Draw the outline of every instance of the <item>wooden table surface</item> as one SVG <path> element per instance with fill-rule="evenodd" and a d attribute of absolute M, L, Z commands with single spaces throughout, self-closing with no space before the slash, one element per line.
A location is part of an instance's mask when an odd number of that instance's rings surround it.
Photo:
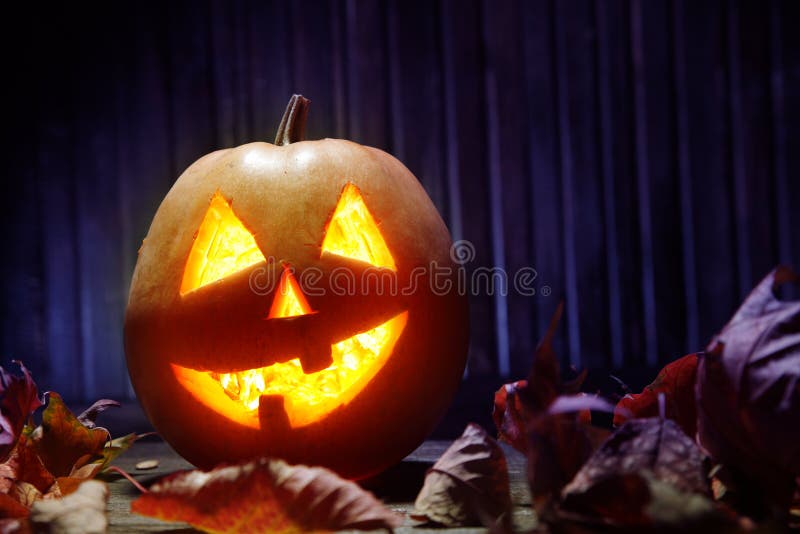
<path fill-rule="evenodd" d="M 402 462 L 374 479 L 362 484 L 384 501 L 389 508 L 402 513 L 412 512 L 415 496 L 422 486 L 425 472 L 450 444 L 445 441 L 426 441 Z M 138 443 L 113 463 L 135 476 L 144 486 L 174 471 L 193 468 L 166 444 L 161 441 L 143 441 Z M 138 491 L 126 480 L 120 477 L 112 479 L 109 485 L 111 493 L 109 507 L 109 532 L 196 532 L 189 525 L 180 523 L 168 523 L 130 513 L 130 502 L 138 495 Z M 535 515 L 530 506 L 530 498 L 525 475 L 525 459 L 521 454 L 507 446 L 503 446 L 508 464 L 512 499 L 514 506 L 514 523 L 518 530 L 529 530 L 536 525 Z M 482 528 L 464 528 L 452 529 L 413 527 L 416 523 L 408 519 L 406 525 L 395 531 L 401 533 L 429 532 L 434 533 L 476 533 L 487 532 Z M 137 471 L 135 467 L 139 461 L 156 458 L 160 464 L 155 470 Z"/>

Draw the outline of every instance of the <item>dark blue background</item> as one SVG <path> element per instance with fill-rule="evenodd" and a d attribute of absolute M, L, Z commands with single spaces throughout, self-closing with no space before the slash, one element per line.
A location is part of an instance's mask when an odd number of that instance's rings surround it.
<path fill-rule="evenodd" d="M 559 346 L 565 362 L 590 367 L 596 376 L 651 377 L 655 366 L 701 346 L 722 326 L 751 286 L 779 261 L 800 265 L 800 25 L 797 2 L 651 1 L 342 1 L 316 2 L 71 3 L 60 7 L 37 6 L 3 19 L 3 150 L 2 361 L 24 359 L 41 385 L 74 400 L 129 395 L 122 344 L 123 313 L 137 248 L 163 195 L 186 166 L 208 151 L 254 140 L 271 140 L 290 93 L 301 92 L 312 100 L 308 137 L 345 137 L 395 153 L 421 180 L 457 239 L 474 242 L 477 255 L 468 270 L 481 266 L 535 267 L 537 296 L 473 296 L 469 384 L 490 391 L 507 376 L 522 377 L 533 348 L 561 296 L 567 305 Z"/>

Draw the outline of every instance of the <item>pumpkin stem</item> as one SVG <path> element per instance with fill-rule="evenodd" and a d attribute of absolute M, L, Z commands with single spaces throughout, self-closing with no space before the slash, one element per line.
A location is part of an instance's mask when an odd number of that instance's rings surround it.
<path fill-rule="evenodd" d="M 298 94 L 294 94 L 290 99 L 277 131 L 274 145 L 285 146 L 295 142 L 304 140 L 306 122 L 310 100 Z"/>

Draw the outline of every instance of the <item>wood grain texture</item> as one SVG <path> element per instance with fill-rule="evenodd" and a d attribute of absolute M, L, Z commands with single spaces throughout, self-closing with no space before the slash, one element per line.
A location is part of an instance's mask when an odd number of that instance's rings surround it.
<path fill-rule="evenodd" d="M 475 274 L 496 267 L 506 269 L 508 293 L 487 293 L 485 279 L 471 295 L 470 375 L 488 380 L 520 376 L 559 299 L 566 298 L 565 321 L 556 343 L 564 363 L 606 371 L 654 368 L 679 355 L 700 348 L 722 326 L 754 282 L 778 262 L 800 263 L 800 52 L 800 8 L 795 1 L 762 2 L 659 0 L 404 1 L 316 0 L 299 3 L 205 0 L 197 2 L 56 8 L 43 13 L 23 9 L 3 33 L 3 54 L 14 75 L 3 89 L 9 103 L 4 132 L 4 193 L 10 207 L 1 214 L 11 250 L 2 266 L 2 363 L 23 358 L 43 386 L 73 399 L 132 396 L 125 373 L 121 319 L 137 251 L 157 206 L 178 175 L 202 154 L 250 140 L 270 140 L 289 94 L 300 91 L 312 100 L 308 137 L 345 137 L 395 153 L 422 182 L 456 238 L 470 241 L 475 255 L 465 266 L 469 289 Z M 514 289 L 514 275 L 531 268 L 533 295 Z"/>

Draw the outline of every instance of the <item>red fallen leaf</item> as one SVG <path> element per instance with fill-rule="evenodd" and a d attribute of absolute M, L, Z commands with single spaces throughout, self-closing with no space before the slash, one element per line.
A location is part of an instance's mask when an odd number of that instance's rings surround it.
<path fill-rule="evenodd" d="M 507 385 L 496 394 L 494 417 L 500 437 L 528 455 L 528 478 L 535 507 L 540 512 L 551 503 L 552 498 L 557 497 L 562 487 L 569 482 L 594 449 L 607 435 L 607 431 L 590 426 L 590 410 L 613 411 L 614 406 L 600 398 L 586 395 L 574 395 L 585 377 L 585 372 L 572 382 L 565 382 L 561 379 L 558 360 L 552 342 L 563 308 L 562 302 L 554 314 L 548 329 L 534 354 L 531 370 L 526 380 Z"/>
<path fill-rule="evenodd" d="M 666 406 L 666 417 L 676 421 L 685 433 L 690 436 L 694 436 L 696 432 L 696 413 L 694 387 L 698 362 L 698 354 L 689 354 L 670 363 L 663 368 L 652 383 L 645 387 L 640 394 L 628 394 L 619 401 L 614 413 L 614 425 L 619 426 L 632 417 L 640 418 L 653 417 L 659 414 L 659 406 L 658 397 L 662 392 L 665 396 Z"/>
<path fill-rule="evenodd" d="M 85 481 L 93 478 L 100 473 L 108 470 L 110 462 L 128 449 L 141 435 L 134 433 L 112 440 L 105 445 L 100 454 L 88 454 L 83 456 L 76 461 L 68 476 L 58 477 L 45 495 L 45 498 L 66 496 L 73 492 Z"/>
<path fill-rule="evenodd" d="M 717 461 L 745 476 L 755 499 L 765 496 L 785 513 L 789 509 L 796 477 L 800 475 L 800 301 L 782 301 L 777 299 L 774 292 L 777 287 L 789 281 L 797 282 L 799 277 L 786 267 L 778 267 L 761 281 L 748 296 L 727 325 L 713 338 L 699 364 L 696 388 L 699 442 Z"/>
<path fill-rule="evenodd" d="M 88 476 L 84 477 L 59 477 L 56 481 L 56 485 L 52 490 L 52 494 L 56 497 L 62 497 L 70 494 L 77 490 L 80 485 L 91 477 Z"/>
<path fill-rule="evenodd" d="M 105 446 L 108 435 L 106 429 L 95 428 L 95 418 L 103 410 L 119 403 L 104 399 L 97 402 L 77 418 L 64 405 L 58 393 L 50 393 L 47 407 L 43 414 L 43 425 L 35 429 L 25 425 L 30 422 L 32 412 L 41 405 L 36 388 L 26 368 L 20 364 L 24 377 L 13 377 L 0 368 L 0 405 L 3 411 L 0 423 L 4 447 L 9 441 L 13 445 L 0 464 L 0 519 L 0 532 L 58 531 L 63 532 L 105 532 L 105 501 L 100 508 L 100 521 L 85 514 L 88 503 L 86 496 L 77 495 L 74 499 L 65 495 L 80 491 L 85 480 L 93 477 L 118 455 L 126 450 L 140 436 L 133 434 L 112 441 Z M 27 519 L 30 511 L 31 521 Z"/>
<path fill-rule="evenodd" d="M 108 465 L 111 461 L 128 448 L 140 436 L 132 434 L 111 441 L 97 453 L 85 453 L 76 460 L 67 476 L 54 477 L 48 470 L 39 455 L 39 447 L 53 429 L 47 430 L 42 426 L 35 430 L 22 434 L 6 461 L 0 465 L 0 491 L 10 499 L 17 502 L 22 508 L 14 506 L 15 514 L 21 514 L 22 509 L 28 510 L 33 503 L 43 499 L 59 499 L 73 493 L 83 482 L 94 477 Z M 69 438 L 65 443 L 73 455 L 80 451 L 80 447 L 76 447 L 75 432 L 79 436 L 89 430 L 95 435 L 100 434 L 105 439 L 105 431 L 98 429 L 91 430 L 77 423 L 77 429 L 71 433 L 63 430 L 50 438 L 54 439 L 52 446 L 56 450 L 60 445 L 58 440 L 65 435 Z M 52 396 L 49 406 L 58 407 L 59 411 L 69 413 L 63 405 L 59 408 L 57 398 Z M 76 428 L 77 417 L 72 420 L 62 412 L 61 417 Z M 7 512 L 0 511 L 0 516 Z M 3 500 L 8 503 L 8 499 Z"/>
<path fill-rule="evenodd" d="M 416 499 L 414 518 L 427 519 L 448 527 L 478 525 L 489 527 L 504 525 L 506 531 L 510 531 L 511 503 L 508 470 L 504 453 L 497 443 L 479 425 L 469 424 L 463 433 L 443 454 L 426 475 L 424 485 Z"/>
<path fill-rule="evenodd" d="M 519 380 L 504 385 L 495 393 L 492 417 L 498 432 L 498 441 L 507 443 L 524 454 L 528 454 L 528 443 L 526 426 L 530 416 L 519 396 L 520 390 L 527 389 L 528 380 Z M 591 408 L 585 406 L 577 408 L 579 422 L 587 425 L 591 424 Z M 578 397 L 590 397 L 584 393 L 577 393 Z M 603 405 L 597 409 L 604 410 L 607 405 Z M 582 382 L 582 377 L 578 377 L 577 383 Z"/>
<path fill-rule="evenodd" d="M 581 415 L 582 411 L 590 409 L 613 411 L 613 406 L 601 399 L 594 397 L 569 396 L 568 409 L 557 409 L 556 402 L 566 397 L 565 393 L 574 391 L 582 380 L 581 376 L 572 384 L 561 382 L 558 360 L 551 344 L 563 309 L 563 302 L 558 308 L 541 343 L 535 352 L 532 368 L 528 380 L 528 386 L 520 391 L 520 398 L 531 416 L 528 428 L 529 447 L 527 473 L 535 508 L 539 511 L 544 510 L 574 476 L 607 432 L 587 425 Z"/>
<path fill-rule="evenodd" d="M 4 463 L 0 465 L 0 492 L 6 494 L 10 493 L 15 485 L 22 482 L 30 484 L 44 494 L 56 480 L 51 473 L 46 469 L 27 436 L 22 435 Z"/>
<path fill-rule="evenodd" d="M 148 493 L 141 496 L 131 504 L 131 512 L 164 520 L 186 522 L 201 530 L 209 532 L 296 532 L 300 530 L 374 529 L 398 527 L 402 522 L 401 518 L 387 509 L 374 496 L 351 481 L 345 480 L 329 470 L 321 467 L 291 466 L 280 460 L 259 459 L 246 463 L 220 467 L 208 472 L 193 470 L 169 476 L 153 485 Z"/>
<path fill-rule="evenodd" d="M 47 470 L 29 437 L 23 433 L 4 464 L 0 464 L 0 491 L 27 511 L 36 500 L 60 498 L 74 492 L 85 479 L 94 477 L 106 463 L 106 456 L 113 459 L 118 453 L 108 446 L 103 449 L 104 453 L 93 463 L 86 463 L 94 456 L 86 455 L 75 463 L 84 465 L 73 467 L 70 476 L 56 478 Z M 21 517 L 22 509 L 12 507 L 17 517 Z M 0 510 L 0 516 L 4 512 Z"/>
<path fill-rule="evenodd" d="M 20 361 L 15 361 L 19 366 L 23 374 L 22 377 L 15 376 L 0 367 L 0 460 L 5 458 L 15 444 L 20 433 L 32 414 L 42 403 L 38 395 L 38 390 L 27 368 Z"/>
<path fill-rule="evenodd" d="M 503 385 L 495 394 L 492 416 L 498 433 L 498 440 L 509 444 L 522 453 L 527 454 L 529 450 L 527 432 L 527 428 L 533 416 L 529 411 L 540 412 L 557 398 L 569 393 L 577 393 L 586 376 L 586 369 L 570 382 L 561 382 L 557 359 L 547 335 L 553 336 L 548 332 L 537 350 L 529 377 L 536 383 L 530 387 L 527 379 L 520 380 Z M 591 424 L 591 406 L 577 407 L 578 421 L 587 425 Z M 553 320 L 557 324 L 563 305 L 559 305 Z M 607 405 L 603 403 L 596 409 L 605 410 Z M 584 393 L 577 394 L 581 396 L 588 396 Z M 552 322 L 550 328 L 554 328 Z"/>
<path fill-rule="evenodd" d="M 109 435 L 105 429 L 97 428 L 92 429 L 84 426 L 65 405 L 58 393 L 50 392 L 48 396 L 48 403 L 43 413 L 41 430 L 37 429 L 33 434 L 33 440 L 36 450 L 45 466 L 54 476 L 59 477 L 68 476 L 76 468 L 83 467 L 75 464 L 81 459 L 84 463 L 93 456 L 101 454 Z"/>
<path fill-rule="evenodd" d="M 494 400 L 493 419 L 498 432 L 498 440 L 509 444 L 522 453 L 527 453 L 528 447 L 523 409 L 518 393 L 519 389 L 527 386 L 527 380 L 520 380 L 502 386 L 495 394 Z"/>
<path fill-rule="evenodd" d="M 29 513 L 28 507 L 22 504 L 15 498 L 9 495 L 0 492 L 0 518 L 20 518 L 27 517 Z"/>

